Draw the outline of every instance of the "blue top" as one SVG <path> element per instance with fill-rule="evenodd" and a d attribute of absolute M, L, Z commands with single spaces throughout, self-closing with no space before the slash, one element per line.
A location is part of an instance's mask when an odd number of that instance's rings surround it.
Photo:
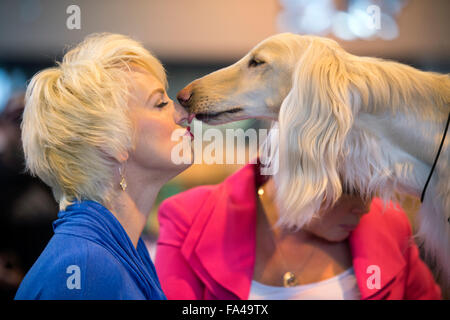
<path fill-rule="evenodd" d="M 15 299 L 102 299 L 166 299 L 161 287 L 153 264 L 144 243 L 140 237 L 136 250 L 123 228 L 113 214 L 99 203 L 92 201 L 81 201 L 69 206 L 64 211 L 60 211 L 57 220 L 53 222 L 54 235 L 49 242 L 45 249 L 24 278 L 16 294 Z"/>

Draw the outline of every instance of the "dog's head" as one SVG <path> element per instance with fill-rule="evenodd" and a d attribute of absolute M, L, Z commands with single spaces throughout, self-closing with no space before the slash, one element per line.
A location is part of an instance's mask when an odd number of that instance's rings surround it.
<path fill-rule="evenodd" d="M 341 181 L 338 170 L 338 160 L 342 153 L 345 138 L 353 122 L 353 112 L 350 100 L 360 99 L 351 92 L 347 67 L 351 67 L 350 56 L 333 40 L 318 37 L 289 34 L 280 34 L 269 38 L 259 44 L 238 62 L 194 81 L 178 93 L 177 98 L 190 114 L 195 114 L 198 119 L 211 124 L 217 124 L 249 118 L 267 118 L 279 121 L 279 171 L 276 177 L 278 181 L 278 190 L 285 213 L 280 219 L 290 226 L 301 226 L 310 220 L 324 202 L 330 205 L 338 199 L 342 192 Z M 297 215 L 300 210 L 303 214 Z"/>
<path fill-rule="evenodd" d="M 177 98 L 190 114 L 195 114 L 197 119 L 210 124 L 218 124 L 250 118 L 263 118 L 276 120 L 282 102 L 292 87 L 292 76 L 300 51 L 308 44 L 297 35 L 285 33 L 270 37 L 260 43 L 241 59 L 232 65 L 214 72 L 192 82 L 177 94 Z"/>

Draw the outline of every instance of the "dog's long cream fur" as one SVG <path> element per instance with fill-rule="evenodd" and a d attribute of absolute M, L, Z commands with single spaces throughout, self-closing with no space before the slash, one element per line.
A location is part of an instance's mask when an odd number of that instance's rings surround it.
<path fill-rule="evenodd" d="M 331 206 L 340 197 L 344 189 L 357 191 L 364 197 L 379 196 L 387 201 L 394 199 L 396 194 L 403 193 L 420 196 L 438 149 L 450 109 L 450 75 L 421 71 L 400 63 L 367 57 L 360 57 L 347 53 L 334 41 L 325 38 L 287 34 L 280 34 L 265 40 L 234 65 L 215 72 L 193 82 L 187 87 L 192 93 L 188 107 L 190 112 L 202 115 L 201 119 L 214 124 L 254 117 L 278 120 L 279 134 L 279 145 L 271 148 L 274 154 L 279 154 L 279 171 L 275 177 L 279 189 L 280 222 L 289 227 L 301 227 L 315 216 L 321 206 Z M 418 236 L 423 239 L 428 257 L 436 263 L 444 281 L 450 285 L 450 207 L 450 137 L 447 138 L 420 210 Z"/>

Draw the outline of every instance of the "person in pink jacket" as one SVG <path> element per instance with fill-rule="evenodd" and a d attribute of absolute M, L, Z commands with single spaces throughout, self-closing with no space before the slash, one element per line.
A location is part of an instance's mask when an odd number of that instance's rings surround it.
<path fill-rule="evenodd" d="M 274 185 L 272 180 L 259 175 L 259 166 L 250 163 L 226 179 L 223 183 L 213 186 L 201 186 L 176 195 L 164 201 L 159 210 L 160 233 L 157 245 L 155 265 L 163 289 L 168 299 L 385 299 L 441 299 L 441 291 L 428 268 L 420 258 L 418 249 L 412 238 L 409 220 L 400 208 L 390 203 L 385 209 L 381 200 L 376 198 L 368 203 L 355 196 L 344 195 L 333 208 L 320 213 L 320 217 L 298 231 L 281 230 L 276 224 L 278 212 L 274 203 Z"/>

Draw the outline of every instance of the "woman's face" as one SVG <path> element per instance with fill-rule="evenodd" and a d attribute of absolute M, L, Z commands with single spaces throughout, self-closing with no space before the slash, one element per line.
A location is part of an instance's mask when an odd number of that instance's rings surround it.
<path fill-rule="evenodd" d="M 187 112 L 179 105 L 175 105 L 172 100 L 168 97 L 163 85 L 157 78 L 147 71 L 139 67 L 135 67 L 132 72 L 132 76 L 133 82 L 130 89 L 131 96 L 128 104 L 131 118 L 135 131 L 135 148 L 129 155 L 127 162 L 127 166 L 132 164 L 139 169 L 148 170 L 152 170 L 170 178 L 188 167 L 190 164 L 175 164 L 172 158 L 172 150 L 176 145 L 181 143 L 183 138 L 178 135 L 175 141 L 171 140 L 174 130 L 178 129 L 182 130 L 181 135 L 187 135 L 184 139 L 188 146 L 188 150 L 192 155 L 193 150 L 191 140 L 191 136 L 188 130 L 179 125 L 187 120 Z"/>
<path fill-rule="evenodd" d="M 304 227 L 304 229 L 316 236 L 332 242 L 337 242 L 345 240 L 349 235 L 351 231 L 355 229 L 363 215 L 369 212 L 371 201 L 365 201 L 358 196 L 343 194 L 336 204 L 332 208 L 325 210 L 319 214 L 319 218 L 312 220 L 309 224 Z"/>

